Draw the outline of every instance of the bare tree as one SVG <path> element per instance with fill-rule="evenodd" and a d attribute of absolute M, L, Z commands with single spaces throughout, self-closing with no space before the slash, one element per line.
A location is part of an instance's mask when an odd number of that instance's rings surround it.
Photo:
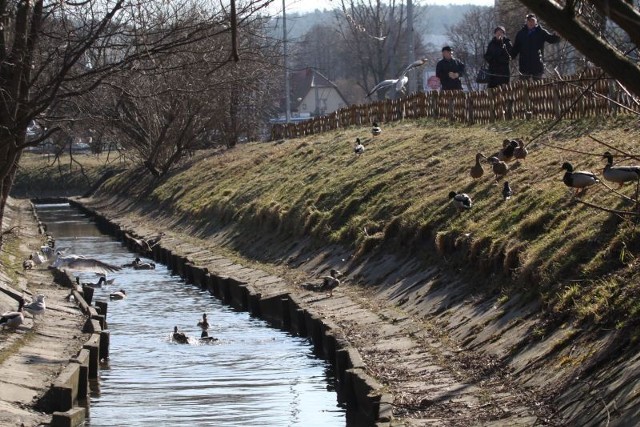
<path fill-rule="evenodd" d="M 349 56 L 345 59 L 349 65 L 350 78 L 367 92 L 380 81 L 389 78 L 394 78 L 409 62 L 407 54 L 407 35 L 406 6 L 402 1 L 398 2 L 394 0 L 384 4 L 381 0 L 340 0 L 340 10 L 336 10 L 336 24 L 340 35 L 343 41 L 343 51 Z M 414 34 L 414 43 L 416 56 L 421 57 L 425 54 L 419 35 Z"/>
<path fill-rule="evenodd" d="M 488 43 L 495 27 L 494 14 L 494 9 L 491 7 L 475 7 L 465 14 L 463 18 L 458 24 L 451 26 L 448 30 L 456 52 L 456 57 L 465 63 L 466 71 L 465 81 L 470 88 L 473 87 L 477 89 L 479 85 L 475 81 L 475 76 L 484 63 L 484 55 Z"/>
<path fill-rule="evenodd" d="M 59 128 L 56 124 L 63 120 L 50 107 L 56 102 L 71 100 L 96 88 L 104 79 L 134 69 L 139 60 L 158 58 L 175 49 L 186 49 L 190 44 L 215 36 L 209 29 L 219 27 L 232 41 L 224 48 L 228 62 L 238 59 L 237 28 L 257 14 L 267 3 L 249 0 L 237 11 L 233 0 L 230 10 L 210 4 L 200 6 L 198 20 L 183 19 L 182 12 L 198 6 L 198 2 L 187 0 L 174 0 L 170 2 L 158 2 L 150 0 L 117 0 L 109 2 L 97 0 L 47 2 L 43 0 L 0 1 L 0 164 L 0 222 L 22 150 L 47 138 Z M 47 128 L 38 138 L 26 139 L 28 125 L 34 120 L 43 123 L 42 129 Z"/>

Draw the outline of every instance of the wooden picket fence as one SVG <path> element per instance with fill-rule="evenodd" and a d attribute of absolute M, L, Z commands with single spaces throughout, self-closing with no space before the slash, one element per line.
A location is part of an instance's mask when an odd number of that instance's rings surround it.
<path fill-rule="evenodd" d="M 640 114 L 640 105 L 613 80 L 598 69 L 589 69 L 580 73 L 557 80 L 548 79 L 533 81 L 517 81 L 496 88 L 473 92 L 451 91 L 436 91 L 415 93 L 403 98 L 349 106 L 327 115 L 310 119 L 303 122 L 284 124 L 273 124 L 271 130 L 271 140 L 288 139 L 326 132 L 351 126 L 370 125 L 374 122 L 380 123 L 428 117 L 472 124 L 480 124 L 506 120 L 523 119 L 554 119 L 562 117 L 569 119 L 631 113 Z"/>

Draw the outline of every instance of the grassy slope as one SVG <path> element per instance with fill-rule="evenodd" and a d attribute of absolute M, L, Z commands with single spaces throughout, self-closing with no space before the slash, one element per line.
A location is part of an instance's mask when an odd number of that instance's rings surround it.
<path fill-rule="evenodd" d="M 574 202 L 562 181 L 561 163 L 571 161 L 575 167 L 601 173 L 604 162 L 600 155 L 608 149 L 586 136 L 590 134 L 627 152 L 634 152 L 640 128 L 629 119 L 622 120 L 563 122 L 528 147 L 530 152 L 525 162 L 513 163 L 507 177 L 516 195 L 506 203 L 501 198 L 502 183 L 495 185 L 487 164 L 483 178 L 473 181 L 468 173 L 477 151 L 489 155 L 498 150 L 504 137 L 522 137 L 527 141 L 551 123 L 531 122 L 478 126 L 467 126 L 422 120 L 386 125 L 382 135 L 373 139 L 365 127 L 274 143 L 246 144 L 228 152 L 209 156 L 176 172 L 170 179 L 159 184 L 148 196 L 187 217 L 234 221 L 294 235 L 309 233 L 326 243 L 338 243 L 352 247 L 360 254 L 380 249 L 405 252 L 431 263 L 444 256 L 475 281 L 483 281 L 487 291 L 501 291 L 506 301 L 512 293 L 525 291 L 531 298 L 540 298 L 547 309 L 557 314 L 560 320 L 570 315 L 574 319 L 619 327 L 635 324 L 640 314 L 639 286 L 635 257 L 640 251 L 640 240 L 631 220 Z M 589 190 L 583 200 L 612 209 L 633 210 L 633 205 L 601 186 Z M 447 196 L 450 190 L 467 192 L 474 200 L 473 210 L 457 215 Z M 127 185 L 147 182 L 124 174 L 110 183 L 113 192 Z M 360 137 L 367 149 L 364 155 L 357 158 L 353 152 L 355 138 Z M 634 187 L 626 186 L 622 193 L 633 195 Z M 565 149 L 550 148 L 549 144 Z"/>
<path fill-rule="evenodd" d="M 115 159 L 113 153 L 108 160 L 106 153 L 99 156 L 91 154 L 75 154 L 72 162 L 68 154 L 62 155 L 58 162 L 54 161 L 54 156 L 25 152 L 22 156 L 15 180 L 15 184 L 12 188 L 12 195 L 19 197 L 42 197 L 69 196 L 82 194 L 89 190 L 94 183 L 107 171 L 122 168 L 123 164 Z"/>

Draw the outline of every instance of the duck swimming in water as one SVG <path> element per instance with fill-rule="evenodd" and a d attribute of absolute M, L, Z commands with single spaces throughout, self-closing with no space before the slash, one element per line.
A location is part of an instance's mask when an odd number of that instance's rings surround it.
<path fill-rule="evenodd" d="M 123 288 L 118 291 L 110 294 L 110 299 L 113 300 L 121 300 L 126 298 L 126 292 Z"/>
<path fill-rule="evenodd" d="M 218 341 L 218 339 L 214 337 L 209 336 L 207 331 L 205 330 L 203 330 L 200 337 L 199 341 L 203 343 L 211 343 L 217 341 Z"/>
<path fill-rule="evenodd" d="M 182 344 L 187 344 L 189 340 L 188 336 L 182 332 L 179 332 L 177 326 L 175 326 L 171 337 L 174 342 Z"/>
<path fill-rule="evenodd" d="M 201 328 L 205 331 L 209 328 L 209 324 L 207 320 L 207 316 L 206 313 L 203 313 L 203 317 L 202 320 L 198 321 L 197 326 Z"/>

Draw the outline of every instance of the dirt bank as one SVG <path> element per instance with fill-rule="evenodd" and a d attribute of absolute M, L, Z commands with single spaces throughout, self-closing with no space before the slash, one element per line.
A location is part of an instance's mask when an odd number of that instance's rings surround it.
<path fill-rule="evenodd" d="M 75 356 L 89 336 L 80 332 L 85 319 L 74 303 L 66 301 L 69 290 L 56 285 L 47 269 L 38 267 L 24 272 L 22 261 L 43 244 L 43 237 L 38 232 L 38 227 L 29 200 L 10 200 L 3 222 L 2 230 L 7 232 L 3 237 L 0 274 L 0 287 L 5 291 L 21 295 L 30 303 L 34 295 L 41 294 L 46 296 L 47 311 L 44 316 L 35 320 L 27 313 L 24 323 L 15 330 L 7 329 L 0 331 L 0 426 L 37 426 L 50 421 L 51 415 L 38 411 L 38 402 L 71 357 Z M 17 302 L 5 292 L 0 292 L 0 313 L 17 310 Z"/>
<path fill-rule="evenodd" d="M 84 205 L 102 214 L 125 229 L 147 237 L 154 236 L 163 231 L 162 245 L 173 253 L 185 256 L 198 265 L 198 259 L 211 259 L 211 253 L 227 257 L 229 262 L 202 265 L 217 275 L 233 277 L 248 283 L 264 295 L 289 292 L 338 327 L 351 344 L 359 350 L 370 375 L 382 382 L 394 400 L 394 425 L 528 425 L 552 423 L 553 409 L 537 393 L 515 383 L 491 358 L 465 351 L 436 321 L 405 309 L 419 307 L 411 285 L 417 282 L 424 291 L 427 284 L 422 280 L 430 280 L 431 287 L 442 286 L 443 294 L 431 303 L 442 308 L 449 304 L 443 290 L 448 286 L 464 286 L 433 271 L 425 271 L 417 264 L 404 263 L 390 256 L 356 263 L 349 252 L 336 248 L 313 249 L 311 241 L 284 241 L 275 236 L 242 232 L 228 228 L 204 235 L 203 230 L 192 229 L 189 222 L 159 214 L 153 208 L 145 211 L 155 213 L 144 215 L 129 202 L 111 198 L 78 200 Z M 330 268 L 337 268 L 345 273 L 347 278 L 330 298 L 326 294 L 307 291 L 301 285 L 327 273 Z M 268 274 L 276 275 L 281 280 L 261 280 L 243 270 L 242 265 L 264 270 Z M 232 251 L 242 250 L 244 257 Z M 373 283 L 379 286 L 360 286 Z"/>

